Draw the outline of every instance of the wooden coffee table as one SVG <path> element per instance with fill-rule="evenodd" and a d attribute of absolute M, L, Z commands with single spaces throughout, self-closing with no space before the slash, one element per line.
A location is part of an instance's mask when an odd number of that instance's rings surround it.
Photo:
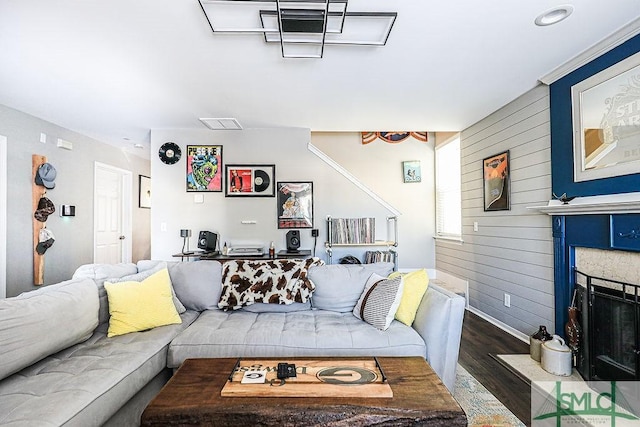
<path fill-rule="evenodd" d="M 419 357 L 381 357 L 377 359 L 393 392 L 392 398 L 335 397 L 222 397 L 221 392 L 237 362 L 236 358 L 212 359 L 187 359 L 161 391 L 146 408 L 141 419 L 141 426 L 192 425 L 223 426 L 302 426 L 325 425 L 332 423 L 351 426 L 383 425 L 467 426 L 467 420 L 464 412 L 426 361 Z M 321 358 L 281 358 L 282 362 L 301 364 L 308 359 L 317 360 Z"/>

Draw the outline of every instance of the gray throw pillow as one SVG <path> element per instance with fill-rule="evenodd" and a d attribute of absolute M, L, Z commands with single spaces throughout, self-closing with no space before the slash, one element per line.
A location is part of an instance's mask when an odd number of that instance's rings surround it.
<path fill-rule="evenodd" d="M 181 262 L 167 262 L 167 264 L 172 285 L 178 298 L 187 309 L 199 311 L 210 309 L 218 309 L 218 303 L 220 298 L 222 283 L 222 265 L 217 261 L 210 261 Z M 159 261 L 146 261 L 138 261 L 138 268 L 140 272 L 146 269 L 157 267 Z"/>
<path fill-rule="evenodd" d="M 400 304 L 403 287 L 402 277 L 398 277 L 391 279 L 375 274 L 371 275 L 366 284 L 362 294 L 353 310 L 354 316 L 364 321 L 381 330 L 386 330 L 390 325 Z"/>
<path fill-rule="evenodd" d="M 74 273 L 72 277 L 74 279 L 88 278 L 93 280 L 98 288 L 99 298 L 99 321 L 100 325 L 108 323 L 110 317 L 109 313 L 107 292 L 104 287 L 104 283 L 107 278 L 115 278 L 138 273 L 138 267 L 132 263 L 120 263 L 118 264 L 88 264 L 80 266 Z"/>
<path fill-rule="evenodd" d="M 368 278 L 374 273 L 387 277 L 393 270 L 394 264 L 389 262 L 357 265 L 347 264 L 337 264 L 314 267 L 309 270 L 309 279 L 315 284 L 315 290 L 312 297 L 312 304 L 313 308 L 345 313 L 352 311 L 362 293 Z"/>

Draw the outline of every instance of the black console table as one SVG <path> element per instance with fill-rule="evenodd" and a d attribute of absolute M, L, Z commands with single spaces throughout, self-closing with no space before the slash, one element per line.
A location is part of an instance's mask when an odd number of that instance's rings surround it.
<path fill-rule="evenodd" d="M 199 260 L 214 260 L 222 262 L 233 260 L 258 260 L 281 259 L 307 258 L 311 256 L 311 250 L 300 250 L 297 252 L 288 252 L 283 250 L 278 252 L 277 252 L 274 258 L 272 258 L 267 254 L 262 255 L 258 256 L 231 256 L 219 254 L 203 254 L 199 256 Z"/>

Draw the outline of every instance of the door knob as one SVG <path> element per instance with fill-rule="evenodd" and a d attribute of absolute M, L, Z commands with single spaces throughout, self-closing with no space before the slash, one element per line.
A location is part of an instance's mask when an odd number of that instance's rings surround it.
<path fill-rule="evenodd" d="M 120 237 L 119 235 L 119 240 L 124 240 L 125 238 L 124 234 L 123 236 L 122 234 Z"/>

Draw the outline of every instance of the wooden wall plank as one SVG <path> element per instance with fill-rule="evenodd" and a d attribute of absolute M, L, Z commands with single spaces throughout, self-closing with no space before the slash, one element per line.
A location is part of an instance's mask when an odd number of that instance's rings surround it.
<path fill-rule="evenodd" d="M 522 110 L 538 111 L 541 109 L 545 110 L 548 109 L 548 100 L 549 94 L 548 87 L 540 85 L 519 97 L 516 101 L 505 106 L 475 124 L 464 130 L 465 138 L 469 140 L 470 145 L 474 143 L 478 140 L 483 140 L 491 136 L 485 131 L 500 123 L 505 123 L 509 124 L 508 120 L 510 116 L 516 114 Z M 535 106 L 539 101 L 545 99 L 538 109 Z"/>
<path fill-rule="evenodd" d="M 545 204 L 551 196 L 551 165 L 548 87 L 540 85 L 484 119 L 461 132 L 462 216 L 462 245 L 440 240 L 436 240 L 436 268 L 468 281 L 471 306 L 526 334 L 530 334 L 541 324 L 545 324 L 550 330 L 554 330 L 553 271 L 553 247 L 551 231 L 551 217 L 526 208 Z M 482 192 L 482 159 L 504 150 L 510 150 L 511 166 L 511 211 L 484 212 Z M 505 307 L 503 303 L 504 292 L 511 295 L 511 307 Z M 478 222 L 478 232 L 473 231 L 473 225 Z"/>

